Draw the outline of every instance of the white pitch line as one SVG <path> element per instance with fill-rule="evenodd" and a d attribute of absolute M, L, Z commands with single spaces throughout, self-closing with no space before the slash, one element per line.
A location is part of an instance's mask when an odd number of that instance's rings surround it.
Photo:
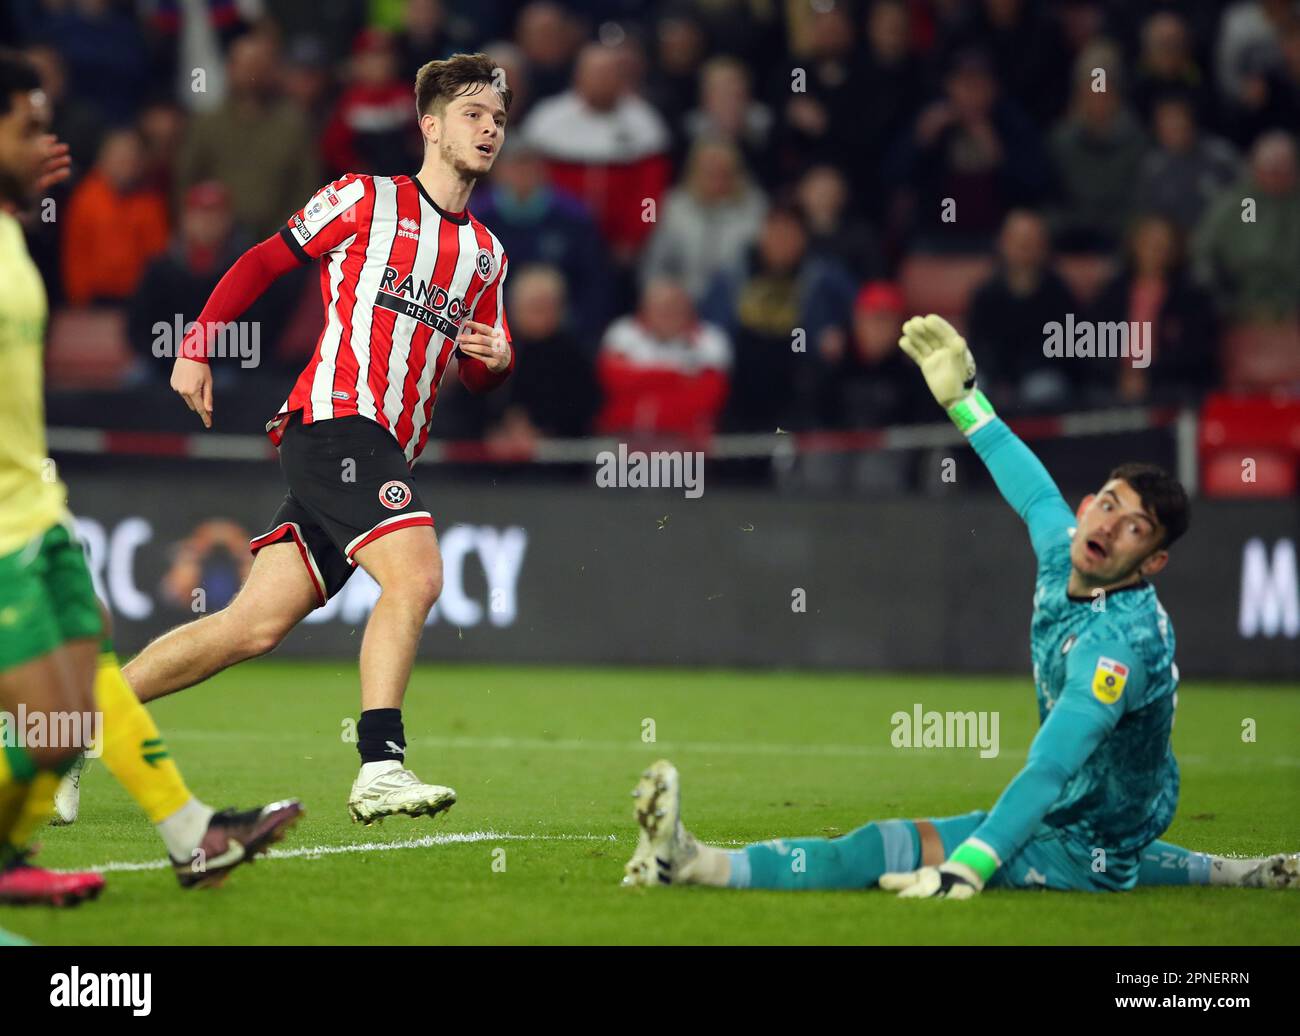
<path fill-rule="evenodd" d="M 940 749 L 901 750 L 888 745 L 796 744 L 673 741 L 644 742 L 585 739 L 555 739 L 507 737 L 450 737 L 434 735 L 419 735 L 408 738 L 406 745 L 450 749 L 495 750 L 543 750 L 621 752 L 636 751 L 663 754 L 669 752 L 696 752 L 728 754 L 836 756 L 890 756 L 903 751 L 919 754 Z M 322 736 L 297 732 L 289 734 L 270 734 L 263 732 L 182 730 L 168 730 L 163 736 L 165 740 L 223 740 L 285 743 L 288 739 L 320 741 Z"/>
<path fill-rule="evenodd" d="M 318 859 L 330 855 L 436 847 L 442 845 L 510 841 L 617 841 L 617 835 L 575 835 L 571 834 L 527 835 L 486 831 L 474 831 L 428 835 L 396 842 L 372 842 L 341 845 L 326 845 L 289 849 L 271 849 L 257 859 Z M 162 870 L 172 866 L 168 859 L 144 861 L 118 861 L 78 868 L 76 872 L 90 871 L 99 873 Z M 73 871 L 55 869 L 57 873 L 73 873 Z"/>
<path fill-rule="evenodd" d="M 978 746 L 957 747 L 899 748 L 887 745 L 804 744 L 672 741 L 645 742 L 586 739 L 554 739 L 507 737 L 450 737 L 435 735 L 417 735 L 408 739 L 407 745 L 448 749 L 493 750 L 542 750 L 620 752 L 637 751 L 659 755 L 694 752 L 718 754 L 853 757 L 924 756 L 940 752 L 977 753 Z M 185 730 L 175 730 L 164 733 L 164 739 L 198 741 L 204 740 L 274 742 L 281 744 L 290 739 L 319 742 L 322 736 L 301 732 L 282 733 Z M 1225 769 L 1237 769 L 1237 760 L 1218 760 L 1206 755 L 1176 753 L 1178 763 L 1190 766 L 1215 765 Z M 1271 756 L 1257 761 L 1274 766 L 1289 768 L 1300 767 L 1300 758 L 1293 756 Z M 1021 758 L 1028 749 L 1026 745 L 1003 746 L 999 757 Z"/>

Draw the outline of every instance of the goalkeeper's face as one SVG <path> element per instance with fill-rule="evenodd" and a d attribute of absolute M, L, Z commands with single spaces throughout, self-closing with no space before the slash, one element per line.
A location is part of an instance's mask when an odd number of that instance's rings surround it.
<path fill-rule="evenodd" d="M 1124 479 L 1111 479 L 1098 493 L 1085 498 L 1077 513 L 1077 530 L 1071 545 L 1071 563 L 1083 582 L 1092 587 L 1120 587 L 1157 574 L 1164 567 L 1169 554 L 1163 547 L 1165 532 L 1154 513 L 1146 508 L 1137 492 Z"/>

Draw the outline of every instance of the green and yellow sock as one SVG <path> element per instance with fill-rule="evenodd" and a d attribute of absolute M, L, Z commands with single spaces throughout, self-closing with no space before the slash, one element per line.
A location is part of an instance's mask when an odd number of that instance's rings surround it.
<path fill-rule="evenodd" d="M 147 709 L 138 699 L 123 675 L 114 652 L 107 645 L 100 655 L 95 684 L 96 704 L 103 715 L 102 754 L 106 766 L 155 826 L 174 859 L 186 859 L 203 837 L 214 811 L 192 795 Z"/>
<path fill-rule="evenodd" d="M 19 819 L 33 779 L 39 771 L 24 748 L 12 745 L 0 746 L 0 845 L 7 844 L 14 827 Z"/>
<path fill-rule="evenodd" d="M 100 747 L 105 765 L 153 823 L 158 824 L 186 804 L 192 797 L 149 712 L 137 698 L 122 673 L 115 654 L 111 650 L 100 653 L 94 688 L 96 704 L 104 719 Z"/>

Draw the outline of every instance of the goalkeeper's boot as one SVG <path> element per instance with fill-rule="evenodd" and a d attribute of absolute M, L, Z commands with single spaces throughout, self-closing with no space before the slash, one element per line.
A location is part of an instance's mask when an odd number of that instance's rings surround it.
<path fill-rule="evenodd" d="M 689 866 L 699 854 L 699 846 L 695 838 L 684 827 L 681 820 L 679 775 L 675 767 L 664 759 L 652 764 L 643 774 L 632 794 L 635 799 L 634 817 L 640 828 L 639 845 L 626 866 L 623 886 L 666 885 L 682 881 Z"/>
<path fill-rule="evenodd" d="M 76 822 L 79 812 L 80 783 L 87 764 L 85 753 L 78 755 L 73 766 L 62 778 L 56 790 L 54 801 L 54 812 L 49 822 L 53 826 L 66 826 Z"/>
<path fill-rule="evenodd" d="M 1258 865 L 1242 876 L 1240 883 L 1241 887 L 1276 889 L 1287 889 L 1300 890 L 1300 854 L 1278 854 L 1259 861 Z"/>
<path fill-rule="evenodd" d="M 213 814 L 204 835 L 188 860 L 171 859 L 174 872 L 182 888 L 213 887 L 221 884 L 238 865 L 251 862 L 284 836 L 287 831 L 304 813 L 298 800 L 284 800 L 243 812 L 227 809 Z"/>
<path fill-rule="evenodd" d="M 383 762 L 364 764 L 351 790 L 348 803 L 348 810 L 354 821 L 367 825 L 393 815 L 422 816 L 434 816 L 450 808 L 456 801 L 456 792 L 448 787 L 423 783 L 397 759 Z"/>
<path fill-rule="evenodd" d="M 106 884 L 101 874 L 91 872 L 58 873 L 31 865 L 28 861 L 30 851 L 19 852 L 7 850 L 7 862 L 0 863 L 0 904 L 11 905 L 43 904 L 60 907 L 74 906 L 85 900 L 97 898 Z"/>

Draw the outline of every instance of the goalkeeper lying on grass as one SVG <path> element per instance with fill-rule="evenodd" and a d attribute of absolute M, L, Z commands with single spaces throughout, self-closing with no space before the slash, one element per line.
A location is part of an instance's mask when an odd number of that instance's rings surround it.
<path fill-rule="evenodd" d="M 1031 630 L 1031 649 L 1041 725 L 1024 766 L 990 811 L 930 820 L 872 822 L 838 839 L 775 840 L 732 852 L 701 844 L 681 826 L 678 772 L 663 760 L 646 771 L 634 792 L 641 844 L 626 868 L 625 885 L 700 884 L 739 888 L 828 889 L 879 887 L 910 897 L 967 898 L 987 887 L 1119 891 L 1140 885 L 1213 884 L 1276 888 L 1300 888 L 1300 854 L 1239 861 L 1195 852 L 1158 840 L 1175 814 L 1180 774 L 1170 745 L 1178 680 L 1172 624 L 1147 580 L 1166 567 L 1169 548 L 1188 526 L 1188 502 L 1183 488 L 1158 467 L 1125 463 L 1073 514 L 1042 464 L 996 415 L 975 384 L 975 363 L 964 340 L 943 318 L 932 315 L 906 322 L 899 345 L 920 367 L 931 390 L 985 463 L 1007 501 L 1026 522 L 1038 563 Z"/>

